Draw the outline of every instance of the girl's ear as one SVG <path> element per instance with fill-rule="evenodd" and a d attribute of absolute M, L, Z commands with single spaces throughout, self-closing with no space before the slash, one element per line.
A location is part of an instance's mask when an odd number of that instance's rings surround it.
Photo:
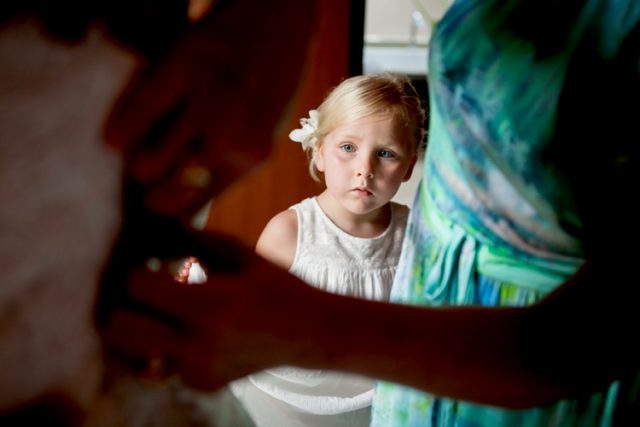
<path fill-rule="evenodd" d="M 316 169 L 320 172 L 325 172 L 325 163 L 323 145 L 324 144 L 318 143 L 316 150 L 314 161 Z"/>
<path fill-rule="evenodd" d="M 406 182 L 411 178 L 413 170 L 416 164 L 418 158 L 417 154 L 414 153 L 409 166 L 405 175 L 402 182 Z"/>

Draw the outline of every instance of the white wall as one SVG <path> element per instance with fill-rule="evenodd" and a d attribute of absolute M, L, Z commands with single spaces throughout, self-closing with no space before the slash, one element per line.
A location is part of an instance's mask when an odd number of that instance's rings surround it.
<path fill-rule="evenodd" d="M 375 44 L 380 43 L 397 43 L 406 44 L 410 42 L 412 15 L 415 11 L 420 12 L 424 20 L 424 24 L 417 29 L 416 36 L 418 44 L 427 44 L 430 37 L 433 23 L 438 21 L 453 0 L 367 0 L 365 15 L 365 43 Z"/>

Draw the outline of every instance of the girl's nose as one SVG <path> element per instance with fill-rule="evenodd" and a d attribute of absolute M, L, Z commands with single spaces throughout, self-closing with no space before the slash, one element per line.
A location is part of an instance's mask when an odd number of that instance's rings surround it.
<path fill-rule="evenodd" d="M 373 178 L 374 174 L 375 166 L 375 160 L 370 157 L 372 156 L 364 156 L 360 163 L 357 169 L 357 177 L 363 177 L 369 179 Z"/>

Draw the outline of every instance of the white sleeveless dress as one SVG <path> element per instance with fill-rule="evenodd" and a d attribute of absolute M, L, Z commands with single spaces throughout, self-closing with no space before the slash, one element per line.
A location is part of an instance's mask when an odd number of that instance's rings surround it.
<path fill-rule="evenodd" d="M 348 234 L 335 225 L 324 212 L 314 196 L 290 207 L 296 211 L 298 220 L 297 248 L 293 263 L 289 271 L 311 285 L 330 292 L 374 300 L 388 300 L 401 249 L 408 212 L 408 207 L 391 202 L 392 212 L 390 224 L 382 234 L 374 238 L 360 238 Z M 343 373 L 284 366 L 263 371 L 232 383 L 231 388 L 236 396 L 240 399 L 258 427 L 329 426 L 368 426 L 375 380 L 365 377 Z"/>

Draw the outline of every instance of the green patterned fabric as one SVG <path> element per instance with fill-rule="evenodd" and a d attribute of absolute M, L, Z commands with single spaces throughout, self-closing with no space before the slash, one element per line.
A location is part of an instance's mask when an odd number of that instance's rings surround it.
<path fill-rule="evenodd" d="M 638 79 L 640 57 L 621 62 L 616 59 L 640 21 L 640 0 L 590 0 L 557 2 L 550 0 L 457 0 L 438 25 L 432 41 L 429 64 L 430 111 L 429 136 L 424 173 L 409 220 L 402 255 L 392 291 L 392 302 L 433 306 L 452 305 L 523 306 L 538 301 L 576 271 L 585 261 L 583 210 L 571 188 L 590 172 L 590 160 L 615 163 L 615 155 L 598 141 L 575 141 L 562 131 L 581 122 L 569 113 L 574 105 L 581 111 L 584 107 L 574 95 L 588 93 L 597 85 L 600 72 L 624 64 L 637 66 L 635 70 L 619 70 Z M 439 398 L 397 384 L 379 383 L 374 401 L 372 426 L 605 426 L 612 425 L 616 412 L 636 399 L 626 391 L 631 388 L 624 381 L 581 401 L 562 401 L 543 408 L 515 411 Z M 622 108 L 614 105 L 593 105 L 593 108 Z"/>

